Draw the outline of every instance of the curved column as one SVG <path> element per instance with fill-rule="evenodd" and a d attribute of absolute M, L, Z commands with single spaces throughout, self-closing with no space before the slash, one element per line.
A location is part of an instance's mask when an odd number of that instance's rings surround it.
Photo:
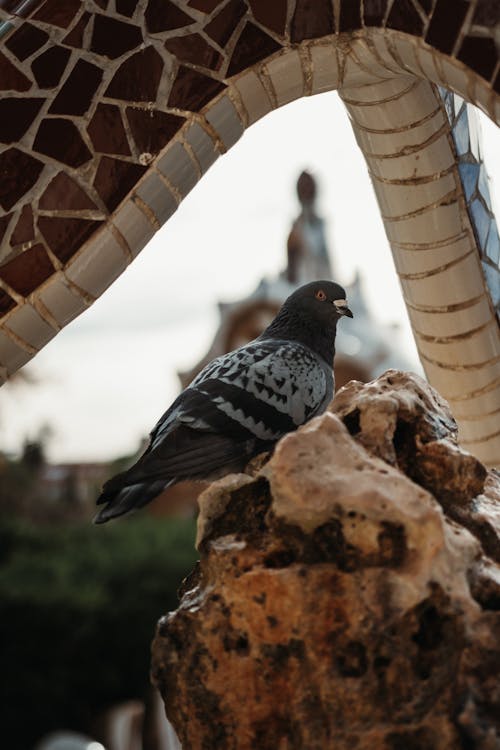
<path fill-rule="evenodd" d="M 500 460 L 499 424 L 500 412 L 500 339 L 497 320 L 481 264 L 481 254 L 467 208 L 466 198 L 458 167 L 451 126 L 441 97 L 435 86 L 421 79 L 400 77 L 381 83 L 343 89 L 339 92 L 348 110 L 357 141 L 365 156 L 382 215 L 422 363 L 429 380 L 451 404 L 460 425 L 461 440 L 490 463 Z"/>
<path fill-rule="evenodd" d="M 357 135 L 376 178 L 377 189 L 425 368 L 431 381 L 452 401 L 466 442 L 486 463 L 498 460 L 500 436 L 496 435 L 498 331 L 493 320 L 499 262 L 490 258 L 467 214 L 473 206 L 460 184 L 459 158 L 453 147 L 453 133 L 434 84 L 454 90 L 498 121 L 500 117 L 500 80 L 494 21 L 477 3 L 463 4 L 450 19 L 446 0 L 438 0 L 426 11 L 421 3 L 334 2 L 324 0 L 268 3 L 260 0 L 192 0 L 188 3 L 151 0 L 137 5 L 87 1 L 63 5 L 35 0 L 0 9 L 1 54 L 0 59 L 0 171 L 3 177 L 0 201 L 0 378 L 5 379 L 105 290 L 168 218 L 219 155 L 230 149 L 250 124 L 273 109 L 299 97 L 339 88 L 357 123 Z M 405 121 L 386 95 L 378 99 L 376 120 L 362 121 L 370 107 L 361 100 L 377 90 L 400 94 L 406 85 L 409 103 L 422 108 Z M 409 165 L 413 154 L 398 153 L 410 137 L 409 147 L 426 168 L 415 171 L 421 187 L 391 172 L 391 167 Z M 436 291 L 442 282 L 452 282 L 458 290 L 443 288 L 440 303 Z M 429 203 L 422 186 L 431 175 L 440 175 L 426 183 L 434 196 Z M 423 227 L 430 237 L 412 239 Z"/>

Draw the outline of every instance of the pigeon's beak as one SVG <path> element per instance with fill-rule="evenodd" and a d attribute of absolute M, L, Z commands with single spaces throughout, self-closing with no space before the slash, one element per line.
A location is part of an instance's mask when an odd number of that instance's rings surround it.
<path fill-rule="evenodd" d="M 346 316 L 352 319 L 353 317 L 353 313 L 349 308 L 346 300 L 335 300 L 333 303 L 335 306 L 338 314 L 342 316 Z"/>

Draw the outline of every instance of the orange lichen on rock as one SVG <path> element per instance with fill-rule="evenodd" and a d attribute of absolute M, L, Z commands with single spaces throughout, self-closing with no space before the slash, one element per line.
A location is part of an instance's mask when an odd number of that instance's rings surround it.
<path fill-rule="evenodd" d="M 233 475 L 211 485 L 201 497 L 198 544 L 202 561 L 184 585 L 180 607 L 160 621 L 153 647 L 153 677 L 164 698 L 167 712 L 186 750 L 340 750 L 493 748 L 500 747 L 500 543 L 498 532 L 500 480 L 458 446 L 454 421 L 447 406 L 424 381 L 413 375 L 390 372 L 367 386 L 354 382 L 341 389 L 328 412 L 281 440 L 269 462 L 255 476 Z"/>

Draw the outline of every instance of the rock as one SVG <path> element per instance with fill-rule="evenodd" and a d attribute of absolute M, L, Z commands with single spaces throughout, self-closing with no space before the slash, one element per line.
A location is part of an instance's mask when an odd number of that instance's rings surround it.
<path fill-rule="evenodd" d="M 280 440 L 270 460 L 254 475 L 231 475 L 211 485 L 200 498 L 199 535 L 200 564 L 183 586 L 179 609 L 161 619 L 153 645 L 153 677 L 185 750 L 351 750 L 447 750 L 500 748 L 500 573 L 499 564 L 500 479 L 458 446 L 456 426 L 445 402 L 419 377 L 392 371 L 370 384 L 351 383 L 339 391 L 328 412 Z"/>

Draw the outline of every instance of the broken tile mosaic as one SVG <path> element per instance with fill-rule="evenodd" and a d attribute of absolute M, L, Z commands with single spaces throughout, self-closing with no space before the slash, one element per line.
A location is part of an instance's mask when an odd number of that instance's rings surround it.
<path fill-rule="evenodd" d="M 40 216 L 38 219 L 38 228 L 46 241 L 49 248 L 62 263 L 66 263 L 82 245 L 102 223 L 93 220 L 62 217 Z"/>
<path fill-rule="evenodd" d="M 42 244 L 36 244 L 23 252 L 12 260 L 0 266 L 0 277 L 5 282 L 15 291 L 23 296 L 27 296 L 49 277 L 54 272 L 54 268 Z"/>
<path fill-rule="evenodd" d="M 34 150 L 44 155 L 52 157 L 62 163 L 75 168 L 87 162 L 92 158 L 92 154 L 83 140 L 75 124 L 69 120 L 58 118 L 46 118 L 41 122 L 33 144 Z"/>
<path fill-rule="evenodd" d="M 94 114 L 87 128 L 88 133 L 96 152 L 101 153 L 123 155 L 131 155 L 130 148 L 122 119 L 121 111 L 119 107 L 109 104 L 98 104 Z"/>
<path fill-rule="evenodd" d="M 150 46 L 132 55 L 123 62 L 114 76 L 104 94 L 111 98 L 128 101 L 151 102 L 155 101 L 164 65 L 162 58 L 154 47 Z"/>
<path fill-rule="evenodd" d="M 39 201 L 39 208 L 42 210 L 75 210 L 96 209 L 97 207 L 82 188 L 68 175 L 64 172 L 59 172 L 51 181 L 42 195 Z"/>

